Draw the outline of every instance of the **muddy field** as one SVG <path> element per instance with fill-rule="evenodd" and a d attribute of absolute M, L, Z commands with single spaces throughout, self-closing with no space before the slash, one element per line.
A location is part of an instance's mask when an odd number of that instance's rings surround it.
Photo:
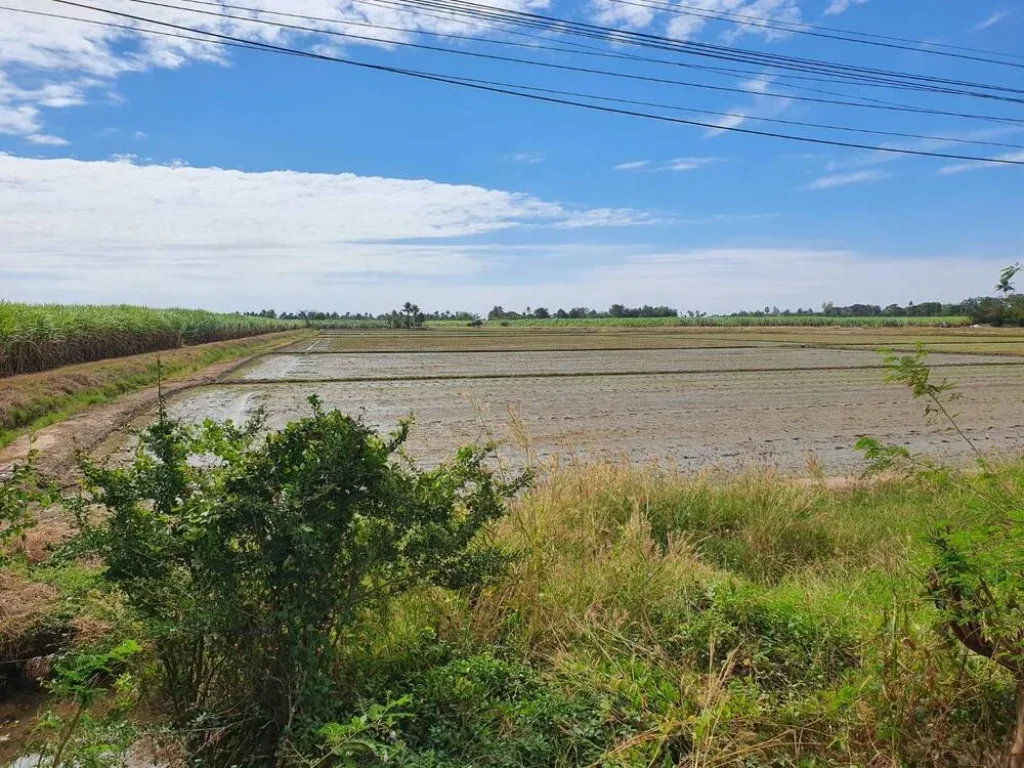
<path fill-rule="evenodd" d="M 662 349 L 693 348 L 807 346 L 874 348 L 905 345 L 918 341 L 945 351 L 954 351 L 957 345 L 983 345 L 982 351 L 1013 349 L 1020 352 L 1024 343 L 1020 332 L 1000 329 L 957 329 L 755 328 L 638 328 L 601 328 L 472 329 L 458 328 L 414 332 L 392 331 L 327 331 L 312 340 L 298 342 L 284 351 L 305 354 L 323 354 L 353 352 L 417 352 L 434 351 L 473 352 L 551 350 Z"/>
<path fill-rule="evenodd" d="M 263 407 L 273 428 L 308 413 L 307 397 L 316 393 L 328 407 L 359 415 L 376 428 L 389 429 L 411 412 L 417 418 L 408 451 L 425 465 L 438 463 L 465 442 L 504 439 L 501 456 L 516 466 L 531 458 L 625 458 L 697 468 L 771 463 L 787 473 L 804 474 L 813 460 L 834 476 L 861 469 L 861 456 L 852 448 L 860 435 L 868 434 L 953 460 L 966 460 L 968 448 L 938 426 L 926 423 L 922 407 L 902 388 L 884 384 L 880 356 L 873 351 L 772 344 L 753 334 L 745 347 L 652 348 L 551 351 L 431 352 L 441 335 L 391 334 L 387 343 L 405 347 L 406 352 L 326 353 L 340 346 L 337 335 L 326 335 L 303 344 L 308 354 L 271 354 L 234 373 L 229 381 L 194 390 L 172 400 L 172 412 L 188 420 L 244 418 Z M 1024 424 L 1024 358 L 960 354 L 934 354 L 931 359 L 937 374 L 959 381 L 965 394 L 958 407 L 965 430 L 983 450 L 1017 452 Z M 511 334 L 494 338 L 499 347 L 513 342 Z M 578 344 L 587 334 L 563 334 Z"/>
<path fill-rule="evenodd" d="M 450 353 L 436 352 L 373 354 L 347 353 L 298 355 L 284 354 L 269 355 L 235 374 L 232 378 L 252 381 L 269 380 L 327 380 L 486 377 L 623 375 L 629 374 L 809 370 L 882 368 L 882 357 L 876 352 L 861 350 L 777 348 L 720 348 L 608 350 L 599 351 Z M 947 367 L 986 364 L 1021 366 L 1024 361 L 998 357 L 942 353 L 931 357 L 933 365 Z"/>

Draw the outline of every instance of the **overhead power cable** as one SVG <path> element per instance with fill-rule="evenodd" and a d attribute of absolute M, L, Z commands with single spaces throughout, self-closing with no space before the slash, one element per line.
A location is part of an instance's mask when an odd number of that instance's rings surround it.
<path fill-rule="evenodd" d="M 129 0 L 134 3 L 187 12 L 229 20 L 268 26 L 313 34 L 321 34 L 366 42 L 390 45 L 460 56 L 605 77 L 731 93 L 750 95 L 750 91 L 742 88 L 666 78 L 529 59 L 441 46 L 362 35 L 330 29 L 323 29 L 264 19 L 255 19 L 199 9 L 193 9 L 157 0 Z M 897 106 L 787 94 L 781 94 L 765 91 L 757 95 L 858 108 L 944 116 L 1011 124 L 1024 124 L 1024 118 L 1012 118 L 901 105 Z M 52 1 L 79 7 L 89 7 L 63 0 Z"/>
<path fill-rule="evenodd" d="M 509 23 L 521 23 L 567 34 L 596 34 L 615 43 L 658 47 L 697 55 L 756 64 L 763 66 L 804 71 L 812 70 L 824 73 L 839 73 L 900 78 L 917 82 L 1023 94 L 1021 89 L 925 75 L 887 70 L 763 52 L 754 50 L 693 41 L 686 41 L 634 31 L 619 29 L 490 5 L 484 5 L 467 0 L 394 0 L 395 5 L 416 8 L 427 7 L 451 10 L 471 18 L 480 16 Z"/>
<path fill-rule="evenodd" d="M 369 70 L 398 74 L 423 80 L 460 86 L 480 91 L 509 95 L 534 101 L 572 106 L 589 110 L 675 124 L 720 130 L 735 133 L 830 146 L 867 150 L 900 155 L 919 156 L 1007 165 L 1024 166 L 1024 160 L 1016 160 L 1009 157 L 985 157 L 861 144 L 814 137 L 791 135 L 738 127 L 725 127 L 703 122 L 616 108 L 525 92 L 506 85 L 488 85 L 481 82 L 470 82 L 449 76 L 376 64 L 262 42 L 195 28 L 67 0 L 52 0 L 60 4 L 111 15 L 203 36 L 214 38 L 210 43 L 297 56 Z M 152 30 L 135 30 L 144 34 L 153 34 L 172 37 L 180 36 Z M 51 13 L 53 17 L 76 21 L 92 21 Z"/>
<path fill-rule="evenodd" d="M 465 82 L 602 101 L 663 109 L 757 122 L 763 122 L 895 138 L 921 140 L 940 143 L 975 145 L 1012 149 L 1024 149 L 1024 145 L 990 140 L 931 135 L 792 120 L 703 109 L 663 103 L 621 98 L 597 94 L 546 88 L 516 83 L 510 83 L 452 75 L 448 75 L 451 79 Z M 252 50 L 262 50 L 260 43 L 224 41 L 157 30 L 147 30 L 129 25 L 0 5 L 0 10 L 4 10 L 101 26 L 136 33 L 148 34 Z M 279 51 L 296 55 L 305 55 L 306 51 Z M 198 34 L 212 34 L 199 30 Z"/>
<path fill-rule="evenodd" d="M 340 19 L 206 0 L 179 0 L 193 5 L 263 14 L 311 22 L 360 27 L 447 39 L 566 53 L 681 67 L 718 74 L 756 78 L 763 75 L 763 71 L 701 65 L 686 61 L 661 59 L 620 52 L 614 53 L 597 47 L 565 40 L 559 41 L 564 45 L 571 45 L 582 49 L 578 50 L 549 45 L 551 38 L 503 28 L 502 32 L 535 41 L 529 44 L 495 38 L 435 31 L 412 27 L 401 27 L 351 19 Z M 847 76 L 815 76 L 779 73 L 773 79 L 860 85 L 878 88 L 891 88 L 957 95 L 991 97 L 957 89 L 943 89 L 881 78 L 857 79 Z M 394 5 L 372 0 L 356 0 L 361 3 L 394 10 Z M 421 9 L 418 13 L 463 24 L 468 22 L 458 21 L 451 16 L 443 16 Z M 834 96 L 842 96 L 831 91 L 801 87 L 802 91 Z M 1023 103 L 1024 99 L 1001 99 Z M 781 87 L 791 87 L 780 82 Z"/>
<path fill-rule="evenodd" d="M 607 0 L 615 4 L 642 8 L 672 14 L 725 22 L 742 26 L 748 26 L 845 42 L 921 53 L 1024 69 L 1024 64 L 991 58 L 995 53 L 981 54 L 986 52 L 963 49 L 944 50 L 925 42 L 878 36 L 782 21 L 725 11 L 712 11 L 693 6 L 660 2 L 640 2 L 636 0 Z"/>
<path fill-rule="evenodd" d="M 996 56 L 1011 59 L 1024 60 L 1024 56 L 1003 52 L 938 42 L 920 40 L 890 35 L 886 35 L 824 25 L 799 22 L 775 22 L 784 24 L 793 29 L 819 30 L 833 33 L 887 41 L 904 43 L 928 49 L 941 49 L 971 53 L 992 57 Z M 721 16 L 739 19 L 768 21 L 765 17 L 755 16 L 732 11 L 716 11 Z M 694 11 L 707 10 L 695 6 L 679 4 L 679 8 Z"/>

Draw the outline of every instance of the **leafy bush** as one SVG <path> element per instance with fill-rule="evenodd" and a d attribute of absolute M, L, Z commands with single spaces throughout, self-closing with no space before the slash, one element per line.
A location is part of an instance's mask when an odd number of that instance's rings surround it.
<path fill-rule="evenodd" d="M 89 494 L 75 508 L 83 541 L 105 561 L 107 578 L 119 586 L 148 629 L 159 661 L 165 695 L 177 724 L 190 730 L 190 748 L 202 751 L 205 765 L 273 763 L 287 745 L 300 750 L 321 740 L 316 730 L 343 713 L 336 711 L 336 664 L 357 619 L 368 612 L 386 611 L 391 600 L 416 585 L 426 583 L 455 589 L 479 586 L 507 561 L 507 553 L 477 536 L 489 523 L 505 514 L 505 501 L 523 486 L 525 478 L 500 483 L 486 466 L 487 450 L 463 448 L 452 462 L 429 472 L 407 468 L 392 460 L 408 435 L 404 425 L 386 440 L 340 411 L 324 412 L 314 396 L 311 415 L 258 442 L 260 418 L 241 428 L 208 422 L 199 429 L 179 424 L 163 414 L 144 434 L 133 465 L 118 470 L 83 463 Z"/>
<path fill-rule="evenodd" d="M 1024 477 L 999 473 L 959 424 L 950 406 L 962 395 L 953 381 L 934 381 L 926 363 L 927 351 L 919 345 L 914 355 L 887 355 L 888 381 L 907 385 L 915 399 L 925 400 L 925 415 L 940 418 L 974 451 L 980 475 L 966 504 L 954 515 L 936 516 L 928 533 L 929 552 L 926 564 L 926 588 L 940 616 L 940 630 L 950 639 L 980 657 L 990 660 L 1012 675 L 1017 687 L 1017 718 L 1009 762 L 1010 768 L 1024 768 L 1024 612 L 1020 611 L 1024 601 Z M 901 446 L 886 445 L 868 436 L 857 443 L 871 462 L 870 472 L 896 472 L 921 476 L 941 485 L 955 485 L 962 482 L 958 474 L 926 457 L 917 456 Z M 1000 286 L 1006 293 L 1012 290 L 1010 282 L 1020 266 L 1004 270 Z"/>

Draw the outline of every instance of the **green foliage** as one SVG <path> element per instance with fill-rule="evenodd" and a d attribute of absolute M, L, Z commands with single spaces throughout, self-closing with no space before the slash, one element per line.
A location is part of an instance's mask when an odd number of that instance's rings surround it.
<path fill-rule="evenodd" d="M 926 564 L 926 588 L 937 609 L 942 632 L 968 650 L 999 665 L 1013 676 L 1019 689 L 1017 728 L 1010 765 L 1014 768 L 1024 762 L 1024 611 L 1020 610 L 1024 603 L 1024 480 L 1018 475 L 1000 475 L 960 426 L 949 405 L 961 395 L 947 379 L 935 384 L 925 360 L 926 352 L 920 345 L 912 356 L 887 356 L 888 380 L 908 386 L 914 398 L 926 400 L 926 416 L 940 416 L 975 452 L 981 474 L 964 506 L 953 515 L 935 516 L 928 534 L 930 549 Z M 896 469 L 919 473 L 938 484 L 955 484 L 962 481 L 953 471 L 927 459 L 919 459 L 904 449 L 884 445 L 871 438 L 860 442 L 873 471 Z M 1000 287 L 1006 294 L 1013 290 L 1010 282 L 1021 267 L 1013 266 L 1002 273 Z"/>
<path fill-rule="evenodd" d="M 354 768 L 366 762 L 388 763 L 406 755 L 406 747 L 395 729 L 402 720 L 413 716 L 406 708 L 411 702 L 411 697 L 405 696 L 382 705 L 372 702 L 361 715 L 352 717 L 347 723 L 328 723 L 319 730 L 331 757 L 336 759 L 336 764 L 345 768 Z"/>
<path fill-rule="evenodd" d="M 34 463 L 35 455 L 30 453 L 28 463 L 16 465 L 6 477 L 0 477 L 0 569 L 10 565 L 13 557 L 13 547 L 23 539 L 27 531 L 37 524 L 33 511 L 39 507 L 53 503 L 58 496 L 53 487 L 42 482 L 35 471 Z"/>
<path fill-rule="evenodd" d="M 719 663 L 728 655 L 732 655 L 735 676 L 750 680 L 761 690 L 779 691 L 790 697 L 840 680 L 845 672 L 858 664 L 857 639 L 847 626 L 827 623 L 791 601 L 769 597 L 759 590 L 738 589 L 731 585 L 709 585 L 702 594 L 698 595 L 685 620 L 680 623 L 669 644 L 673 652 L 686 654 L 696 668 L 706 668 L 715 661 L 716 649 Z"/>
<path fill-rule="evenodd" d="M 123 764 L 123 756 L 136 738 L 136 730 L 124 717 L 124 707 L 134 696 L 133 680 L 126 670 L 129 661 L 143 650 L 135 640 L 127 640 L 104 652 L 71 653 L 57 663 L 49 688 L 56 697 L 72 701 L 73 709 L 70 717 L 62 716 L 51 710 L 43 718 L 40 724 L 41 732 L 51 731 L 55 736 L 41 747 L 41 755 L 50 758 L 49 764 L 55 768 L 63 766 L 81 766 L 85 768 L 98 768 Z M 98 717 L 89 711 L 106 692 L 109 685 L 117 692 L 115 700 L 106 713 Z"/>
<path fill-rule="evenodd" d="M 164 690 L 178 724 L 198 729 L 191 748 L 202 750 L 207 765 L 229 764 L 244 755 L 251 765 L 276 759 L 285 740 L 300 748 L 314 741 L 318 727 L 335 718 L 335 667 L 357 619 L 369 612 L 386 612 L 392 599 L 419 584 L 429 584 L 452 589 L 477 588 L 509 560 L 506 551 L 480 540 L 480 532 L 505 513 L 505 501 L 525 485 L 525 476 L 504 484 L 487 467 L 488 450 L 462 448 L 452 462 L 426 472 L 407 468 L 392 460 L 408 436 L 406 424 L 385 440 L 358 421 L 336 411 L 324 412 L 314 396 L 311 415 L 258 442 L 259 417 L 244 428 L 210 422 L 194 429 L 162 416 L 144 435 L 133 465 L 119 470 L 83 464 L 89 494 L 76 504 L 82 539 L 104 560 L 107 577 L 118 586 L 149 628 L 161 666 Z"/>
<path fill-rule="evenodd" d="M 616 698 L 563 680 L 548 680 L 536 667 L 499 658 L 486 648 L 463 655 L 429 635 L 393 656 L 375 660 L 376 680 L 365 682 L 382 697 L 392 690 L 409 691 L 400 701 L 404 702 L 401 720 L 370 734 L 375 742 L 374 759 L 386 748 L 389 763 L 418 768 L 452 768 L 469 765 L 508 768 L 529 765 L 586 765 L 599 759 L 619 735 L 632 735 L 631 725 L 608 720 Z M 361 717 L 340 728 L 344 734 L 363 734 L 365 726 Z M 377 765 L 367 748 L 356 746 L 364 761 L 356 765 Z"/>
<path fill-rule="evenodd" d="M 1018 263 L 1007 267 L 1002 271 L 999 281 L 995 287 L 1000 296 L 969 299 L 964 304 L 965 311 L 970 315 L 972 322 L 990 324 L 996 326 L 1024 326 L 1024 295 L 1016 292 L 1013 281 L 1024 267 L 1024 265 Z"/>
<path fill-rule="evenodd" d="M 673 326 L 696 327 L 822 327 L 872 328 L 942 326 L 958 326 L 970 324 L 970 318 L 965 316 L 931 317 L 851 317 L 816 315 L 770 315 L 766 316 L 746 316 L 654 317 L 650 318 L 616 317 L 577 318 L 517 319 L 503 320 L 502 323 L 514 327 L 589 327 L 593 326 L 654 327 Z M 435 325 L 442 326 L 443 322 L 427 322 L 428 326 Z"/>
<path fill-rule="evenodd" d="M 35 372 L 70 364 L 175 348 L 182 346 L 239 338 L 300 327 L 301 323 L 235 314 L 221 314 L 200 310 L 176 309 L 154 309 L 128 305 L 106 306 L 82 305 L 31 305 L 0 301 L 0 377 Z"/>

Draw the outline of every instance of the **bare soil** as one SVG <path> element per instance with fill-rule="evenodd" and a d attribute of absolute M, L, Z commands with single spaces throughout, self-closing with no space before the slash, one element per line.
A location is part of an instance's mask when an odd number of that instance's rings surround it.
<path fill-rule="evenodd" d="M 172 413 L 186 419 L 231 418 L 239 422 L 262 406 L 273 428 L 310 412 L 306 399 L 316 393 L 326 406 L 364 417 L 374 428 L 389 429 L 412 412 L 417 419 L 408 451 L 427 465 L 449 457 L 460 444 L 494 438 L 515 438 L 503 449 L 504 458 L 519 465 L 531 457 L 627 458 L 642 462 L 664 462 L 691 469 L 768 462 L 793 475 L 804 474 L 811 454 L 829 475 L 843 475 L 862 469 L 862 458 L 853 445 L 865 433 L 954 461 L 966 460 L 970 450 L 939 425 L 926 423 L 921 407 L 904 389 L 884 384 L 881 369 L 842 368 L 842 360 L 859 360 L 858 353 L 841 351 L 803 358 L 837 363 L 831 368 L 798 367 L 794 356 L 819 350 L 700 350 L 701 365 L 719 369 L 715 372 L 585 376 L 556 378 L 530 373 L 524 361 L 496 355 L 493 366 L 519 370 L 519 377 L 430 380 L 426 378 L 353 382 L 237 383 L 194 390 L 172 401 Z M 1021 365 L 977 364 L 935 369 L 961 383 L 965 396 L 957 406 L 966 431 L 984 451 L 1017 453 L 1024 424 L 1024 388 Z M 605 353 L 584 354 L 573 364 L 567 355 L 549 355 L 555 362 L 542 366 L 595 370 L 610 363 Z M 411 361 L 372 355 L 351 364 L 383 371 L 408 373 Z M 434 369 L 456 371 L 469 365 L 463 357 L 452 355 L 420 367 L 421 376 Z M 309 373 L 329 356 L 308 356 Z M 271 365 L 278 358 L 265 358 L 256 366 Z M 983 358 L 965 358 L 966 362 L 984 363 Z M 722 370 L 729 363 L 738 370 Z"/>
<path fill-rule="evenodd" d="M 696 347 L 688 349 L 650 349 L 583 351 L 499 351 L 467 354 L 435 352 L 378 354 L 277 354 L 265 356 L 228 377 L 234 380 L 306 380 L 459 377 L 554 375 L 635 374 L 672 372 L 818 370 L 834 368 L 883 368 L 883 358 L 875 351 L 787 347 L 716 349 Z M 929 361 L 936 366 L 976 365 L 982 363 L 997 365 L 1016 365 L 1024 375 L 1024 361 L 999 357 L 941 353 L 933 355 Z"/>
<path fill-rule="evenodd" d="M 121 397 L 114 402 L 93 407 L 78 415 L 44 428 L 32 435 L 24 435 L 8 446 L 0 450 L 0 473 L 7 471 L 13 464 L 25 462 L 31 449 L 39 453 L 38 466 L 43 474 L 65 485 L 73 484 L 77 476 L 75 457 L 78 450 L 91 451 L 114 432 L 124 427 L 140 414 L 152 411 L 158 403 L 158 391 L 156 387 L 150 387 Z M 212 383 L 235 369 L 251 361 L 251 356 L 219 363 L 181 379 L 165 382 L 162 388 L 165 395 L 172 395 L 200 385 Z M 36 374 L 41 378 L 47 374 Z"/>

